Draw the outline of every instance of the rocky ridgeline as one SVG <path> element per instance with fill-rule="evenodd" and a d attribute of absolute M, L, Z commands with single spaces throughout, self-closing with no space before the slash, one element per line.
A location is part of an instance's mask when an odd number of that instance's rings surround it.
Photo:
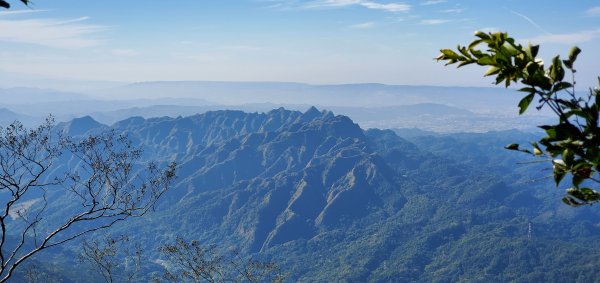
<path fill-rule="evenodd" d="M 558 190 L 551 190 L 551 181 L 530 182 L 542 178 L 544 173 L 536 164 L 515 167 L 521 156 L 503 150 L 503 145 L 516 139 L 529 138 L 518 132 L 442 135 L 424 134 L 402 139 L 390 130 L 364 130 L 347 117 L 311 108 L 304 113 L 280 108 L 266 113 L 246 113 L 239 111 L 216 111 L 187 117 L 129 118 L 107 127 L 86 116 L 58 126 L 70 135 L 84 135 L 110 129 L 126 134 L 144 149 L 144 159 L 162 162 L 178 161 L 178 178 L 174 186 L 161 200 L 154 213 L 115 227 L 110 231 L 116 235 L 125 234 L 141 245 L 149 258 L 159 258 L 158 247 L 178 236 L 216 245 L 221 249 L 240 249 L 242 254 L 274 259 L 289 275 L 290 281 L 322 282 L 340 279 L 359 282 L 374 281 L 510 281 L 526 277 L 534 281 L 571 277 L 590 269 L 585 264 L 600 254 L 600 249 L 589 250 L 589 236 L 600 233 L 596 223 L 600 213 L 596 207 L 573 210 L 560 206 Z M 582 268 L 573 272 L 559 268 L 575 262 Z M 56 203 L 65 207 L 71 201 L 52 196 Z M 150 263 L 144 269 L 156 270 L 161 268 Z M 531 222 L 534 229 L 531 236 L 527 230 Z M 75 165 L 66 160 L 65 170 Z M 578 229 L 563 229 L 576 225 Z M 504 261 L 516 256 L 518 260 Z"/>

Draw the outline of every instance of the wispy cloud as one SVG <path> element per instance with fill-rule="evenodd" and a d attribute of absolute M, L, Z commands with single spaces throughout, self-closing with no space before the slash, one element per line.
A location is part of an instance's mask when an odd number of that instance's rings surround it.
<path fill-rule="evenodd" d="M 368 9 L 379 10 L 389 12 L 407 12 L 411 10 L 411 5 L 403 3 L 396 2 L 392 3 L 382 3 L 366 0 L 320 0 L 316 1 L 313 1 L 306 4 L 302 7 L 309 8 L 334 7 L 361 6 Z"/>
<path fill-rule="evenodd" d="M 381 10 L 387 11 L 390 12 L 406 12 L 410 10 L 411 6 L 407 4 L 400 3 L 396 3 L 382 4 L 373 2 L 365 1 L 360 3 L 360 5 L 370 9 Z"/>
<path fill-rule="evenodd" d="M 373 28 L 376 24 L 373 22 L 366 22 L 362 23 L 356 24 L 349 26 L 349 28 L 354 29 L 366 29 Z"/>
<path fill-rule="evenodd" d="M 82 17 L 76 18 L 75 19 L 61 20 L 55 20 L 57 21 L 53 24 L 56 25 L 64 25 L 68 24 L 81 22 L 86 21 L 90 19 L 90 17 L 86 16 Z"/>
<path fill-rule="evenodd" d="M 445 19 L 426 19 L 421 21 L 421 24 L 426 25 L 439 25 L 444 24 L 450 22 L 451 22 L 451 20 Z"/>
<path fill-rule="evenodd" d="M 111 54 L 118 56 L 131 57 L 139 55 L 139 53 L 137 50 L 131 49 L 113 49 L 112 51 L 111 49 Z"/>
<path fill-rule="evenodd" d="M 597 7 L 593 7 L 585 11 L 585 15 L 587 16 L 594 17 L 600 16 L 600 6 L 595 6 Z"/>
<path fill-rule="evenodd" d="M 520 17 L 528 22 L 536 28 L 542 32 L 548 35 L 551 35 L 551 33 L 547 31 L 542 27 L 534 21 L 529 17 L 523 14 L 519 13 L 515 11 L 509 11 L 512 13 Z"/>
<path fill-rule="evenodd" d="M 426 6 L 430 5 L 434 5 L 444 3 L 448 1 L 445 0 L 429 0 L 431 1 L 426 1 L 421 3 L 421 5 Z"/>
<path fill-rule="evenodd" d="M 310 7 L 339 7 L 346 6 L 357 5 L 363 1 L 360 0 L 321 0 L 317 1 L 312 1 L 305 6 Z"/>
<path fill-rule="evenodd" d="M 81 48 L 95 46 L 101 43 L 102 41 L 92 36 L 107 29 L 106 27 L 97 25 L 86 24 L 81 22 L 88 21 L 88 17 L 79 18 L 66 20 L 48 18 L 44 19 L 8 20 L 0 20 L 0 41 L 9 42 L 25 43 L 57 48 Z"/>
<path fill-rule="evenodd" d="M 591 41 L 597 38 L 600 38 L 600 28 L 595 30 L 588 30 L 571 33 L 559 34 L 548 34 L 535 37 L 528 40 L 536 44 L 551 43 L 555 43 L 572 45 Z"/>
<path fill-rule="evenodd" d="M 442 10 L 439 12 L 446 13 L 461 13 L 466 9 L 462 8 L 453 8 L 455 9 L 450 9 Z"/>
<path fill-rule="evenodd" d="M 302 6 L 299 2 L 298 0 L 257 0 L 255 1 L 261 2 L 268 3 L 267 8 L 277 9 L 280 10 L 284 10 L 297 9 L 297 8 Z"/>
<path fill-rule="evenodd" d="M 27 9 L 25 10 L 10 10 L 0 11 L 0 16 L 18 15 L 23 14 L 28 14 L 35 13 L 46 12 L 50 10 L 43 10 L 31 9 Z"/>
<path fill-rule="evenodd" d="M 532 42 L 538 44 L 548 43 L 569 44 L 569 45 L 592 41 L 600 37 L 600 29 L 590 30 L 586 30 L 568 33 L 556 34 L 552 33 L 548 31 L 529 17 L 515 11 L 509 11 L 525 20 L 541 32 L 544 34 L 532 38 L 526 39 Z M 600 6 L 588 9 L 586 12 L 587 15 L 591 16 L 597 13 L 600 17 Z"/>
<path fill-rule="evenodd" d="M 218 47 L 218 49 L 232 51 L 258 51 L 263 49 L 262 47 L 249 45 L 228 45 L 226 46 L 222 46 Z"/>

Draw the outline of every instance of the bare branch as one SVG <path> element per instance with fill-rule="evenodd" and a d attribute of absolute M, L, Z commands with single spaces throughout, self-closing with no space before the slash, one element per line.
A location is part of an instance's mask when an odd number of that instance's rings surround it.
<path fill-rule="evenodd" d="M 175 162 L 160 170 L 153 162 L 144 167 L 139 163 L 142 149 L 133 147 L 125 135 L 117 135 L 115 131 L 78 138 L 65 137 L 54 128 L 52 117 L 47 122 L 30 131 L 17 122 L 0 129 L 0 195 L 7 195 L 6 201 L 0 200 L 0 204 L 3 208 L 0 217 L 0 282 L 4 282 L 10 278 L 16 268 L 38 252 L 56 246 L 61 245 L 95 231 L 106 229 L 130 217 L 141 217 L 153 208 L 159 197 L 166 192 L 175 176 Z M 68 207 L 61 207 L 48 202 L 47 195 L 50 192 L 79 200 Z M 70 166 L 56 163 L 60 160 L 70 160 Z M 64 216 L 62 222 L 55 217 Z"/>

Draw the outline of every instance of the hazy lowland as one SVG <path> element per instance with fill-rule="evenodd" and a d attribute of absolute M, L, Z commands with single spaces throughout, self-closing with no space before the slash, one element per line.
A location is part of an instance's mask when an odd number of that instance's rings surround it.
<path fill-rule="evenodd" d="M 33 126 L 50 113 L 56 116 L 58 130 L 76 138 L 110 129 L 127 136 L 145 149 L 141 162 L 153 160 L 162 165 L 178 160 L 177 180 L 149 215 L 116 225 L 91 237 L 127 235 L 132 243 L 139 243 L 144 261 L 135 281 L 147 281 L 162 270 L 160 247 L 178 237 L 197 240 L 225 251 L 236 249 L 244 256 L 277 262 L 289 282 L 389 282 L 443 282 L 568 281 L 589 282 L 596 280 L 594 263 L 600 261 L 600 248 L 590 244 L 600 231 L 598 206 L 574 209 L 560 203 L 561 190 L 555 189 L 544 164 L 527 162 L 527 156 L 504 150 L 505 144 L 535 140 L 540 134 L 532 127 L 549 119 L 542 114 L 518 117 L 514 114 L 518 96 L 504 89 L 383 85 L 379 84 L 313 85 L 290 83 L 186 82 L 146 82 L 75 92 L 35 88 L 2 88 L 0 121 L 6 124 L 16 119 Z M 48 280 L 67 282 L 103 281 L 93 268 L 78 261 L 80 249 L 76 242 L 38 254 L 26 266 L 33 267 Z M 73 200 L 49 191 L 49 209 L 55 218 L 67 213 Z M 26 267 L 15 275 L 17 281 L 27 279 Z M 56 165 L 58 172 L 73 165 L 70 161 Z M 124 265 L 114 271 L 117 278 L 127 272 Z"/>
<path fill-rule="evenodd" d="M 395 128 L 417 128 L 441 133 L 462 132 L 481 132 L 512 129 L 531 131 L 540 123 L 547 120 L 548 114 L 536 113 L 518 117 L 516 109 L 520 96 L 513 90 L 506 90 L 501 88 L 410 86 L 375 84 L 315 85 L 296 83 L 247 82 L 205 82 L 184 81 L 180 82 L 147 82 L 117 85 L 75 92 L 41 88 L 26 88 L 20 87 L 0 89 L 2 99 L 0 121 L 6 122 L 17 118 L 28 124 L 34 124 L 51 113 L 61 122 L 88 115 L 101 122 L 109 125 L 115 122 L 132 116 L 149 117 L 169 116 L 173 117 L 190 115 L 213 110 L 240 110 L 248 112 L 265 112 L 281 107 L 292 110 L 304 111 L 312 106 L 332 111 L 337 114 L 346 115 L 365 129 L 372 128 L 390 129 Z"/>

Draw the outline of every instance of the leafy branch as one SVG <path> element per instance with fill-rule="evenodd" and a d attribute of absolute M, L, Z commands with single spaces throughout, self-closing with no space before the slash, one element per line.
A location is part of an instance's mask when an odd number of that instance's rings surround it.
<path fill-rule="evenodd" d="M 435 60 L 446 61 L 446 65 L 457 64 L 459 68 L 466 65 L 475 64 L 489 67 L 483 76 L 495 76 L 495 84 L 504 84 L 507 88 L 512 84 L 520 84 L 525 86 L 518 90 L 527 94 L 518 102 L 519 114 L 524 114 L 533 102 L 537 101 L 537 111 L 547 107 L 554 113 L 557 119 L 556 124 L 539 126 L 545 131 L 546 136 L 536 142 L 531 143 L 532 149 L 523 149 L 517 144 L 507 145 L 506 149 L 519 151 L 540 157 L 550 157 L 555 182 L 558 187 L 565 176 L 570 176 L 572 187 L 568 189 L 563 201 L 568 205 L 575 206 L 594 203 L 600 201 L 600 193 L 584 185 L 591 183 L 600 183 L 598 176 L 600 169 L 600 129 L 598 125 L 600 106 L 600 88 L 591 89 L 584 96 L 575 91 L 575 73 L 574 64 L 581 51 L 578 47 L 572 47 L 566 59 L 561 60 L 560 56 L 555 56 L 547 68 L 542 60 L 537 57 L 539 46 L 530 44 L 526 47 L 516 43 L 507 33 L 497 32 L 493 33 L 475 32 L 476 39 L 467 46 L 458 46 L 456 50 L 448 49 L 440 49 L 441 53 Z M 565 75 L 568 70 L 571 74 L 571 82 L 565 81 Z M 488 48 L 484 51 L 477 48 L 482 45 Z"/>
<path fill-rule="evenodd" d="M 9 2 L 2 0 L 0 0 L 0 7 L 2 7 L 8 9 L 11 7 Z M 26 0 L 19 0 L 19 1 L 28 6 L 31 2 L 32 1 Z"/>

